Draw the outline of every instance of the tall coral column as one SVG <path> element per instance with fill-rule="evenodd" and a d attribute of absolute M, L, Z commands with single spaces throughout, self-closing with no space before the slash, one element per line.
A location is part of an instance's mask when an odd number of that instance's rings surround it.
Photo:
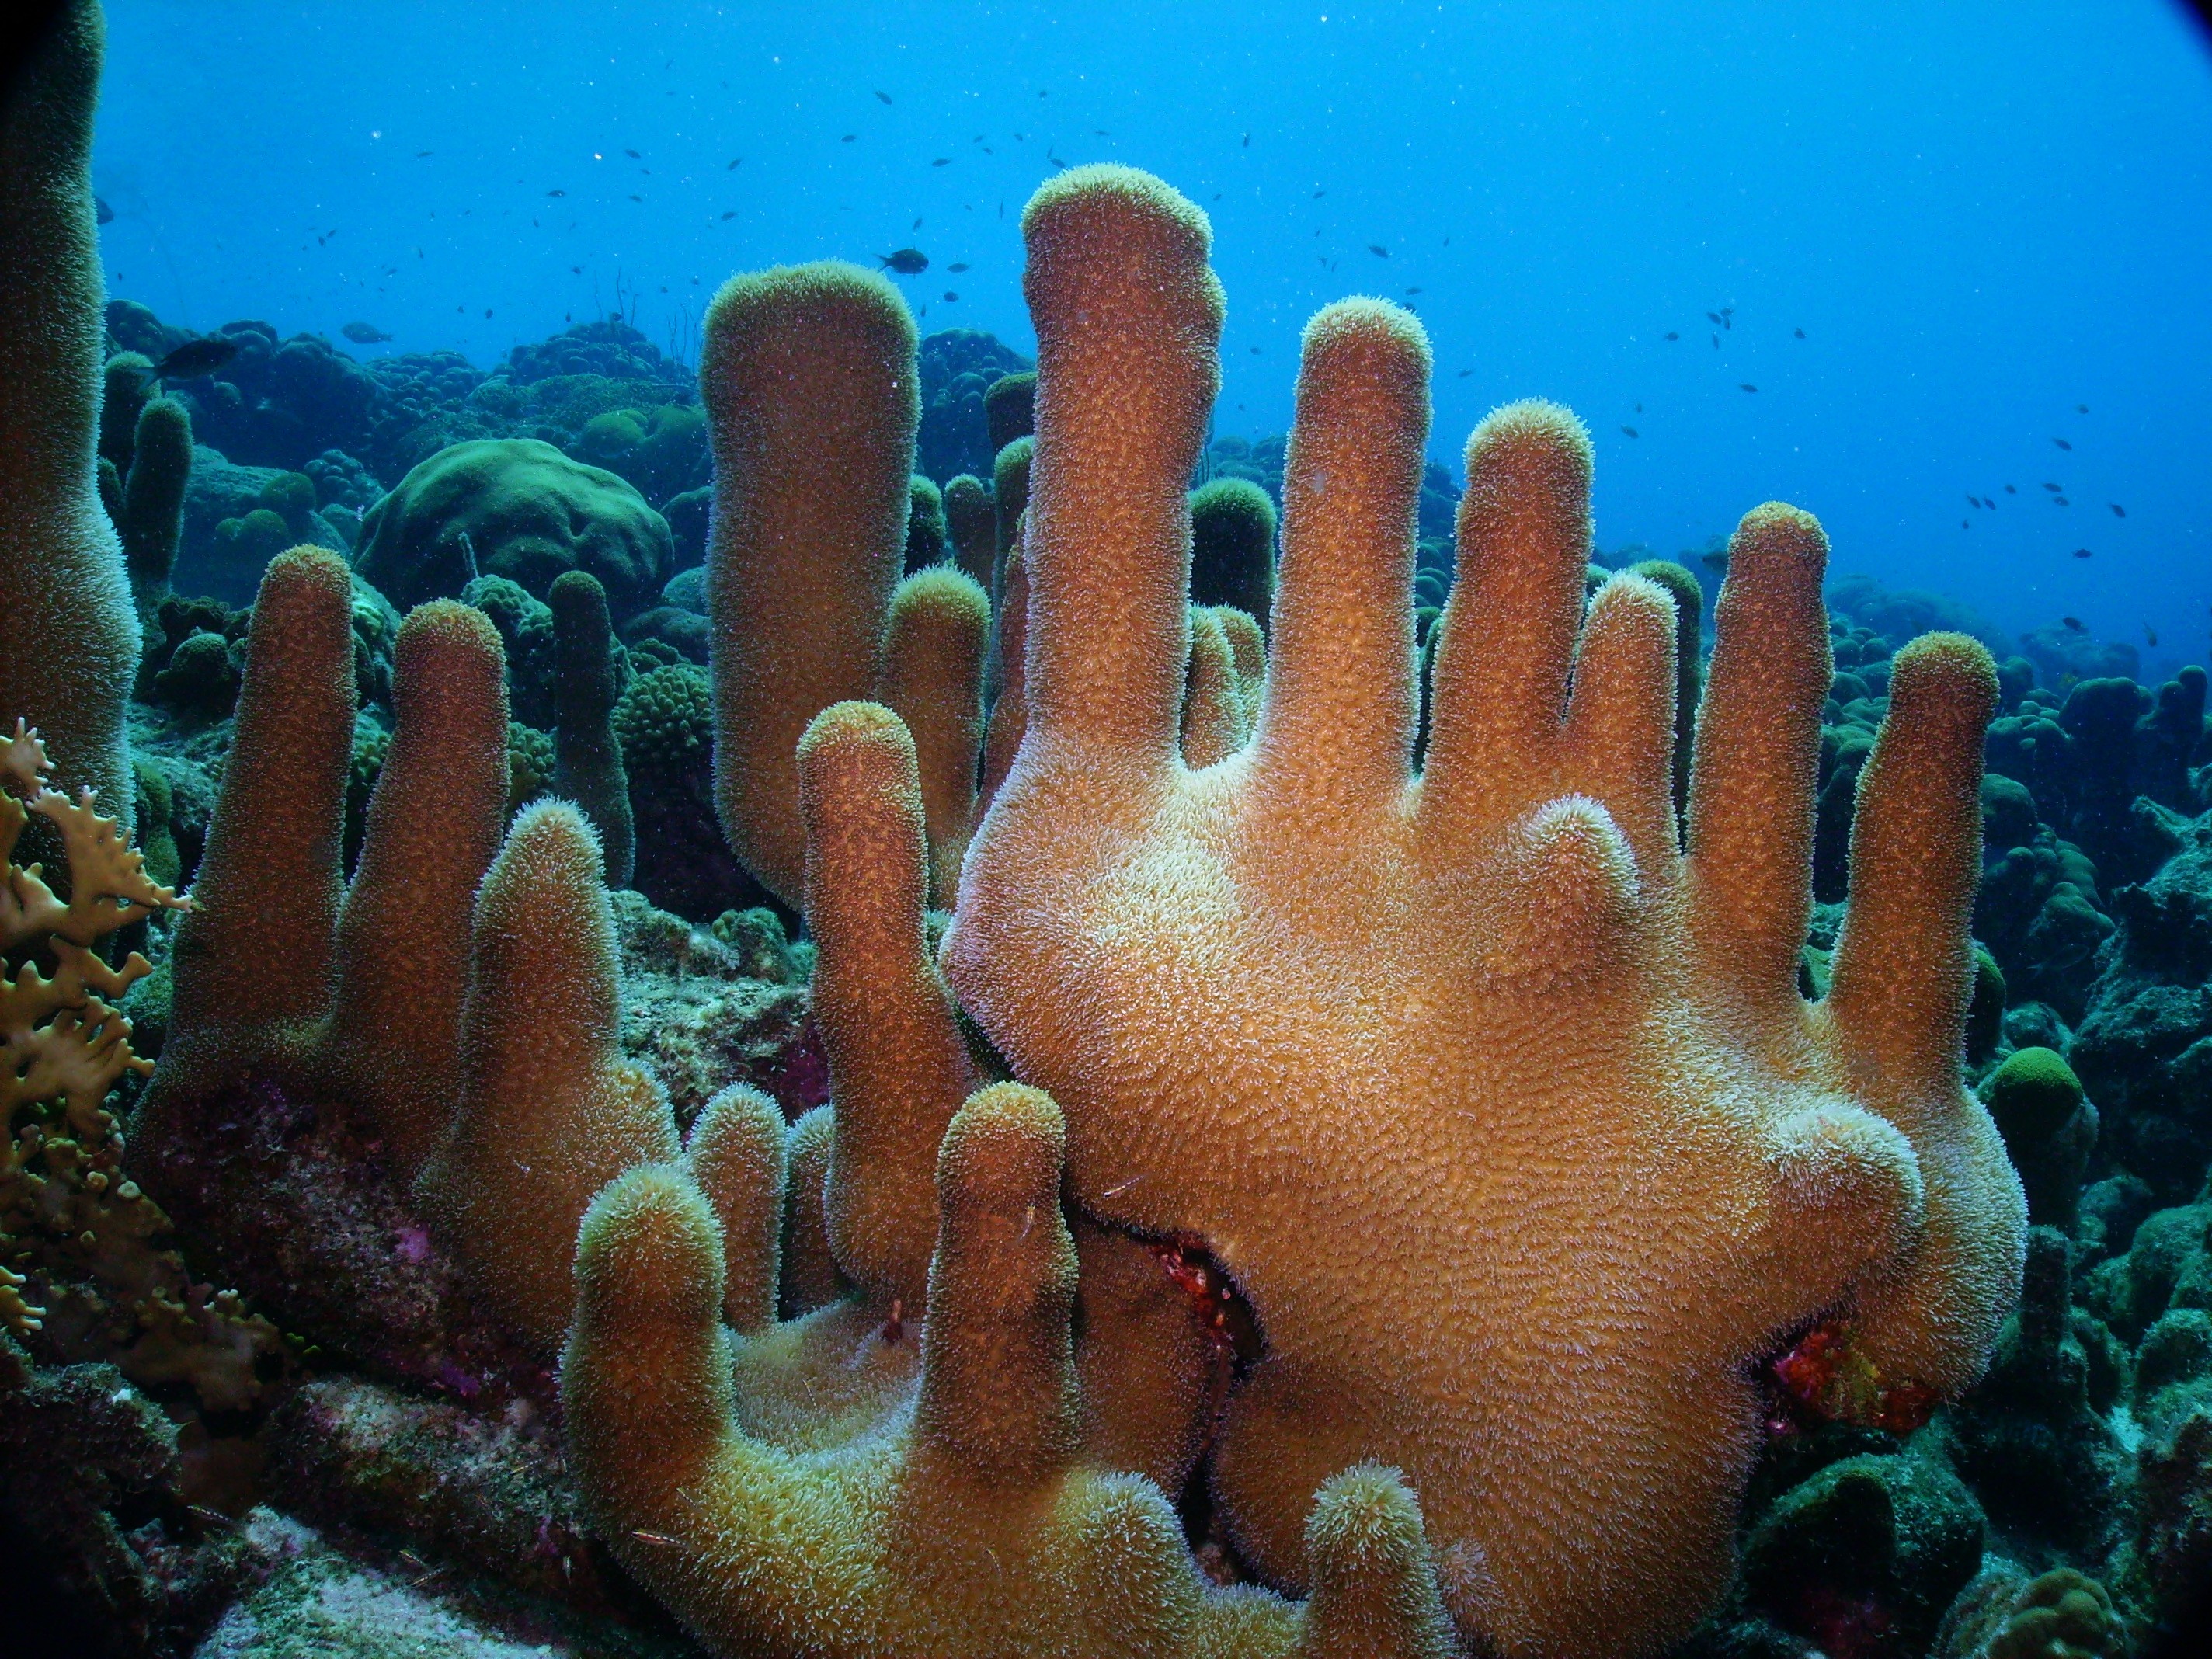
<path fill-rule="evenodd" d="M 119 542 L 98 497 L 94 449 L 100 398 L 103 291 L 88 167 L 106 28 L 94 0 L 77 0 L 60 9 L 0 108 L 0 708 L 39 727 L 61 773 L 95 790 L 102 808 L 129 830 L 135 800 L 124 717 L 141 640 Z"/>

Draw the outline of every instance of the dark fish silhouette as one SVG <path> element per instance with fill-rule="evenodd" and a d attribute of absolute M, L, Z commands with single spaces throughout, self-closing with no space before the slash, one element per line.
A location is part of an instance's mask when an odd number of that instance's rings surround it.
<path fill-rule="evenodd" d="M 2063 484 L 2046 481 L 2041 485 L 2044 489 L 2054 495 L 2060 493 L 2063 489 Z"/>
<path fill-rule="evenodd" d="M 1458 372 L 1456 378 L 1467 378 L 1472 375 L 1474 371 L 1471 368 L 1464 368 Z"/>
<path fill-rule="evenodd" d="M 1409 295 L 1417 295 L 1424 292 L 1423 288 L 1417 286 L 1409 286 L 1403 291 Z"/>
<path fill-rule="evenodd" d="M 1807 337 L 1802 326 L 1793 329 L 1794 337 L 1802 340 Z"/>
<path fill-rule="evenodd" d="M 1249 148 L 1250 143 L 1251 133 L 1248 131 L 1243 136 L 1243 148 Z"/>
<path fill-rule="evenodd" d="M 951 164 L 951 158 L 934 158 L 930 164 L 934 167 L 941 167 Z"/>
<path fill-rule="evenodd" d="M 943 293 L 943 300 L 946 302 L 957 302 L 960 296 L 956 291 L 947 290 Z"/>
<path fill-rule="evenodd" d="M 1720 348 L 1717 333 L 1710 336 L 1713 349 L 1717 350 Z"/>
<path fill-rule="evenodd" d="M 633 193 L 629 195 L 629 199 L 634 202 L 641 203 L 643 198 L 641 195 Z"/>
<path fill-rule="evenodd" d="M 848 143 L 856 141 L 858 134 L 848 134 L 842 136 L 840 142 Z"/>
<path fill-rule="evenodd" d="M 945 268 L 949 272 L 956 274 L 963 273 L 971 268 L 966 261 L 950 264 Z"/>
<path fill-rule="evenodd" d="M 1731 320 L 1734 308 L 1731 305 L 1721 307 L 1721 319 L 1723 329 L 1732 328 Z"/>
<path fill-rule="evenodd" d="M 1632 439 L 1637 439 L 1639 435 L 1638 429 L 1632 426 L 1622 424 L 1620 428 L 1622 434 Z"/>
<path fill-rule="evenodd" d="M 918 230 L 924 222 L 921 216 L 917 216 L 913 222 L 910 227 L 910 230 Z"/>
<path fill-rule="evenodd" d="M 416 159 L 422 159 L 430 156 L 433 153 L 430 149 L 416 152 Z"/>
<path fill-rule="evenodd" d="M 736 210 L 726 211 L 720 216 L 721 221 L 726 221 L 736 216 Z"/>
<path fill-rule="evenodd" d="M 2071 616 L 2065 616 L 2061 618 L 2062 623 L 2069 631 L 2086 634 L 2088 630 L 2081 621 Z"/>
<path fill-rule="evenodd" d="M 2090 411 L 2087 404 L 2077 404 L 2076 408 L 2077 413 L 2086 415 Z"/>
<path fill-rule="evenodd" d="M 741 164 L 742 157 L 734 158 L 727 163 L 726 170 L 734 170 Z"/>
<path fill-rule="evenodd" d="M 1386 258 L 1389 257 L 1389 252 L 1386 246 L 1370 244 L 1367 250 L 1378 258 Z"/>
<path fill-rule="evenodd" d="M 1740 383 L 1740 389 L 1748 393 L 1756 393 L 1759 388 L 1751 383 Z"/>
<path fill-rule="evenodd" d="M 2054 437 L 2051 441 L 2060 450 L 2070 452 L 2072 448 L 2070 442 L 2062 438 Z"/>
<path fill-rule="evenodd" d="M 2076 559 L 2087 559 L 2093 556 L 2092 550 L 2084 547 L 2074 550 L 2071 556 Z"/>
<path fill-rule="evenodd" d="M 1717 313 L 1708 311 L 1705 314 L 1711 324 L 1717 327 L 1722 325 L 1723 319 Z"/>
<path fill-rule="evenodd" d="M 890 94 L 878 88 L 874 94 L 881 103 L 886 106 L 890 106 L 893 101 Z"/>
<path fill-rule="evenodd" d="M 374 343 L 392 340 L 393 336 L 364 321 L 354 321 L 344 325 L 340 331 L 349 340 L 362 344 Z"/>
<path fill-rule="evenodd" d="M 112 222 L 116 216 L 111 206 L 95 194 L 94 198 L 96 222 L 102 225 Z"/>
<path fill-rule="evenodd" d="M 205 336 L 185 342 L 164 356 L 149 371 L 150 378 L 163 380 L 190 380 L 209 375 L 236 357 L 240 349 L 236 341 L 220 336 Z"/>
<path fill-rule="evenodd" d="M 2124 519 L 2128 515 L 2124 508 L 2119 503 L 2109 503 L 2111 510 L 2116 517 Z"/>
<path fill-rule="evenodd" d="M 2014 484 L 2008 483 L 2003 487 L 2005 493 L 2017 495 L 2017 489 Z"/>
<path fill-rule="evenodd" d="M 2149 623 L 2146 623 L 2142 625 L 2148 646 L 2155 648 L 2159 643 L 2158 635 Z"/>
<path fill-rule="evenodd" d="M 1664 337 L 1665 340 L 1671 342 L 1678 341 L 1680 337 L 1679 331 L 1668 331 Z"/>
<path fill-rule="evenodd" d="M 623 153 L 630 159 L 636 160 L 641 160 L 641 153 L 634 149 L 625 149 Z"/>
<path fill-rule="evenodd" d="M 888 255 L 878 257 L 884 267 L 902 275 L 916 275 L 927 270 L 929 263 L 926 255 L 917 248 L 902 247 Z"/>
<path fill-rule="evenodd" d="M 583 268 L 580 265 L 572 265 L 570 268 L 572 274 L 580 274 Z"/>
<path fill-rule="evenodd" d="M 564 198 L 567 193 L 565 189 L 556 188 L 549 190 L 544 194 L 550 198 Z"/>

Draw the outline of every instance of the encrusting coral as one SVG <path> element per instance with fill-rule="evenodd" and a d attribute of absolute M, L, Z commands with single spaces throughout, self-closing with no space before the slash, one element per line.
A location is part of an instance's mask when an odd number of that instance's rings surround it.
<path fill-rule="evenodd" d="M 15 73 L 0 121 L 0 708 L 39 726 L 63 775 L 93 792 L 129 833 L 134 796 L 124 714 L 139 657 L 140 635 L 120 547 L 96 489 L 95 448 L 102 381 L 102 280 L 88 165 L 106 30 L 94 0 L 72 0 L 54 15 Z"/>
<path fill-rule="evenodd" d="M 1798 996 L 1820 708 L 1830 677 L 1818 526 L 1778 504 L 1750 514 L 1735 538 L 1698 738 L 1686 852 L 1678 852 L 1673 793 L 1676 608 L 1651 582 L 1616 576 L 1583 616 L 1590 450 L 1577 422 L 1549 404 L 1509 406 L 1474 434 L 1458 533 L 1461 575 L 1441 627 L 1426 769 L 1408 774 L 1415 714 L 1411 594 L 1429 356 L 1417 322 L 1379 301 L 1334 305 L 1309 326 L 1289 466 L 1271 662 L 1255 735 L 1229 763 L 1193 773 L 1176 756 L 1187 649 L 1187 479 L 1215 389 L 1221 306 L 1201 214 L 1145 174 L 1090 167 L 1046 185 L 1024 216 L 1040 352 L 1036 467 L 1023 549 L 1029 578 L 1025 737 L 969 854 L 945 960 L 961 999 L 1019 1075 L 1061 1103 L 1073 1192 L 1086 1211 L 1142 1235 L 1203 1240 L 1249 1299 L 1267 1351 L 1229 1404 L 1212 1486 L 1231 1540 L 1273 1582 L 1300 1586 L 1304 1514 L 1334 1472 L 1369 1460 L 1396 1464 L 1421 1498 L 1444 1597 L 1465 1636 L 1504 1655 L 1643 1652 L 1682 1632 L 1726 1579 L 1733 1521 L 1759 1433 L 1751 1366 L 1821 1316 L 1838 1318 L 1895 1413 L 1976 1376 L 2020 1281 L 2024 1205 L 1991 1124 L 1959 1085 L 1982 730 L 1995 702 L 1995 674 L 1978 645 L 1937 635 L 1901 652 L 1856 823 L 1850 905 L 1826 1002 Z"/>

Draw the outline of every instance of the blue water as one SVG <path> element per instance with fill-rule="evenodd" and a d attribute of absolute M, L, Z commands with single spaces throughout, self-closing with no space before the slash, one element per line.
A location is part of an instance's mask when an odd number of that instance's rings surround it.
<path fill-rule="evenodd" d="M 903 284 L 927 330 L 963 325 L 1033 348 L 1019 293 L 1018 210 L 1054 164 L 1115 159 L 1155 170 L 1209 210 L 1231 308 L 1218 431 L 1258 434 L 1288 424 L 1298 327 L 1328 300 L 1366 291 L 1416 305 L 1437 354 L 1433 453 L 1453 467 L 1473 423 L 1501 400 L 1538 394 L 1570 403 L 1596 434 L 1599 543 L 1697 549 L 1771 496 L 1814 510 L 1831 531 L 1836 568 L 1954 594 L 2008 633 L 2071 617 L 2140 647 L 2151 680 L 2212 648 L 2212 46 L 2172 0 L 1857 5 L 1581 3 L 1245 6 L 1174 4 L 374 5 L 115 0 L 94 181 L 118 216 L 105 231 L 111 291 L 201 329 L 245 316 L 329 334 L 363 319 L 396 337 L 374 351 L 458 348 L 480 364 L 630 298 L 647 332 L 682 348 L 712 288 L 733 270 L 920 246 L 933 269 Z"/>

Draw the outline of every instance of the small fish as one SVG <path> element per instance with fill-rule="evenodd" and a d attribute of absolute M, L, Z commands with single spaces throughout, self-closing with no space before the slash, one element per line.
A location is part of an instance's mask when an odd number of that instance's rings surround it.
<path fill-rule="evenodd" d="M 735 170 L 741 163 L 743 157 L 734 158 L 726 164 L 726 170 Z"/>
<path fill-rule="evenodd" d="M 1251 133 L 1248 131 L 1243 136 L 1243 148 L 1249 149 L 1251 139 Z"/>
<path fill-rule="evenodd" d="M 491 319 L 494 313 L 492 308 L 487 307 L 484 312 L 484 318 L 488 320 Z"/>
<path fill-rule="evenodd" d="M 1798 339 L 1802 340 L 1807 337 L 1802 326 L 1793 329 L 1794 337 Z"/>
<path fill-rule="evenodd" d="M 1403 291 L 1408 295 L 1417 295 L 1421 294 L 1425 291 L 1420 286 L 1409 286 Z"/>
<path fill-rule="evenodd" d="M 1322 187 L 1316 187 L 1312 192 L 1311 198 L 1317 199 L 1326 194 L 1325 189 Z"/>
<path fill-rule="evenodd" d="M 1960 523 L 1960 529 L 1965 530 L 1970 528 L 1970 521 L 1963 519 Z"/>
<path fill-rule="evenodd" d="M 2063 507 L 2070 505 L 2069 498 L 2061 495 L 2051 497 L 2053 504 Z"/>
<path fill-rule="evenodd" d="M 2063 451 L 2070 452 L 2072 448 L 2070 442 L 2063 438 L 2054 437 L 2051 441 L 2055 446 Z"/>
<path fill-rule="evenodd" d="M 720 220 L 725 222 L 736 216 L 736 210 L 726 210 L 720 216 Z"/>
<path fill-rule="evenodd" d="M 883 105 L 890 106 L 893 101 L 890 94 L 883 90 L 878 89 L 873 93 L 875 96 Z"/>
<path fill-rule="evenodd" d="M 1636 428 L 1624 424 L 1620 427 L 1620 432 L 1628 438 L 1634 439 L 1638 438 L 1639 434 Z"/>
<path fill-rule="evenodd" d="M 1463 379 L 1470 377 L 1474 372 L 1472 368 L 1463 368 L 1458 372 L 1456 378 Z"/>
<path fill-rule="evenodd" d="M 1389 252 L 1387 247 L 1378 245 L 1367 245 L 1370 252 L 1378 258 L 1386 258 L 1389 257 Z"/>
<path fill-rule="evenodd" d="M 1261 355 L 1262 349 L 1257 345 L 1254 345 L 1249 348 L 1251 355 Z"/>
<path fill-rule="evenodd" d="M 557 188 L 549 190 L 544 193 L 548 198 L 564 198 L 568 192 L 563 189 Z"/>
<path fill-rule="evenodd" d="M 923 220 L 921 216 L 918 216 L 911 222 L 910 230 L 917 230 L 922 227 Z"/>
<path fill-rule="evenodd" d="M 2060 483 L 2045 481 L 2041 486 L 2047 491 L 2054 495 L 2061 493 L 2063 487 Z"/>
<path fill-rule="evenodd" d="M 897 249 L 889 255 L 878 257 L 884 268 L 902 275 L 917 275 L 927 270 L 929 262 L 927 257 L 921 250 L 910 246 Z"/>
<path fill-rule="evenodd" d="M 934 167 L 942 167 L 951 164 L 951 158 L 934 158 L 930 164 Z"/>
<path fill-rule="evenodd" d="M 1729 555 L 1725 550 L 1708 552 L 1702 556 L 1701 562 L 1707 566 L 1719 571 L 1725 572 L 1729 565 Z"/>
<path fill-rule="evenodd" d="M 641 196 L 634 193 L 629 195 L 629 199 L 634 202 L 641 203 L 643 199 Z"/>
<path fill-rule="evenodd" d="M 1721 326 L 1723 319 L 1717 313 L 1709 312 L 1705 313 L 1709 321 L 1717 327 Z"/>
<path fill-rule="evenodd" d="M 103 225 L 112 222 L 116 216 L 111 206 L 95 194 L 94 198 L 96 223 Z"/>
<path fill-rule="evenodd" d="M 569 268 L 573 274 L 581 274 L 583 267 L 580 265 L 573 265 Z"/>
<path fill-rule="evenodd" d="M 2142 625 L 2148 646 L 2155 648 L 2159 643 L 2159 638 L 2154 629 L 2146 622 Z"/>
<path fill-rule="evenodd" d="M 1644 406 L 1639 403 L 1633 404 L 1633 412 L 1639 415 L 1644 412 Z"/>
<path fill-rule="evenodd" d="M 1717 350 L 1720 348 L 1717 333 L 1710 336 L 1713 349 Z"/>
<path fill-rule="evenodd" d="M 840 142 L 848 143 L 856 141 L 858 134 L 848 133 L 842 136 Z"/>
<path fill-rule="evenodd" d="M 1664 337 L 1665 340 L 1670 342 L 1675 342 L 1679 340 L 1680 335 L 1678 331 L 1668 331 Z"/>
<path fill-rule="evenodd" d="M 2008 483 L 2003 486 L 2005 493 L 2014 495 L 2018 493 L 2016 486 Z"/>
<path fill-rule="evenodd" d="M 2076 404 L 2076 412 L 2084 415 L 2089 412 L 2088 406 L 2085 404 Z"/>
<path fill-rule="evenodd" d="M 623 153 L 630 159 L 636 160 L 641 160 L 641 153 L 634 149 L 625 149 Z"/>
<path fill-rule="evenodd" d="M 1751 383 L 1739 383 L 1741 391 L 1749 393 L 1756 393 L 1759 389 L 1756 386 Z"/>
<path fill-rule="evenodd" d="M 1976 495 L 1969 494 L 1966 497 L 1971 506 L 1977 507 L 1981 506 L 1980 499 Z"/>
<path fill-rule="evenodd" d="M 429 156 L 434 153 L 429 150 L 416 151 L 416 159 L 422 159 Z"/>
<path fill-rule="evenodd" d="M 964 261 L 950 264 L 945 269 L 950 272 L 955 274 L 963 273 L 970 269 L 970 265 Z"/>
<path fill-rule="evenodd" d="M 393 338 L 392 335 L 363 321 L 353 321 L 343 325 L 340 331 L 345 337 L 357 343 L 368 344 L 388 341 Z"/>
<path fill-rule="evenodd" d="M 2069 631 L 2076 633 L 2085 634 L 2088 631 L 2085 624 L 2079 619 L 2071 616 L 2065 616 L 2061 618 L 2063 625 Z"/>
<path fill-rule="evenodd" d="M 222 336 L 205 336 L 185 342 L 164 356 L 149 371 L 149 378 L 162 380 L 192 380 L 210 374 L 235 358 L 240 348 L 235 341 Z"/>
<path fill-rule="evenodd" d="M 943 299 L 946 303 L 957 302 L 960 297 L 957 291 L 947 290 L 943 293 Z"/>
<path fill-rule="evenodd" d="M 2119 503 L 2108 503 L 2111 510 L 2116 517 L 2124 519 L 2128 517 L 2124 508 Z"/>

